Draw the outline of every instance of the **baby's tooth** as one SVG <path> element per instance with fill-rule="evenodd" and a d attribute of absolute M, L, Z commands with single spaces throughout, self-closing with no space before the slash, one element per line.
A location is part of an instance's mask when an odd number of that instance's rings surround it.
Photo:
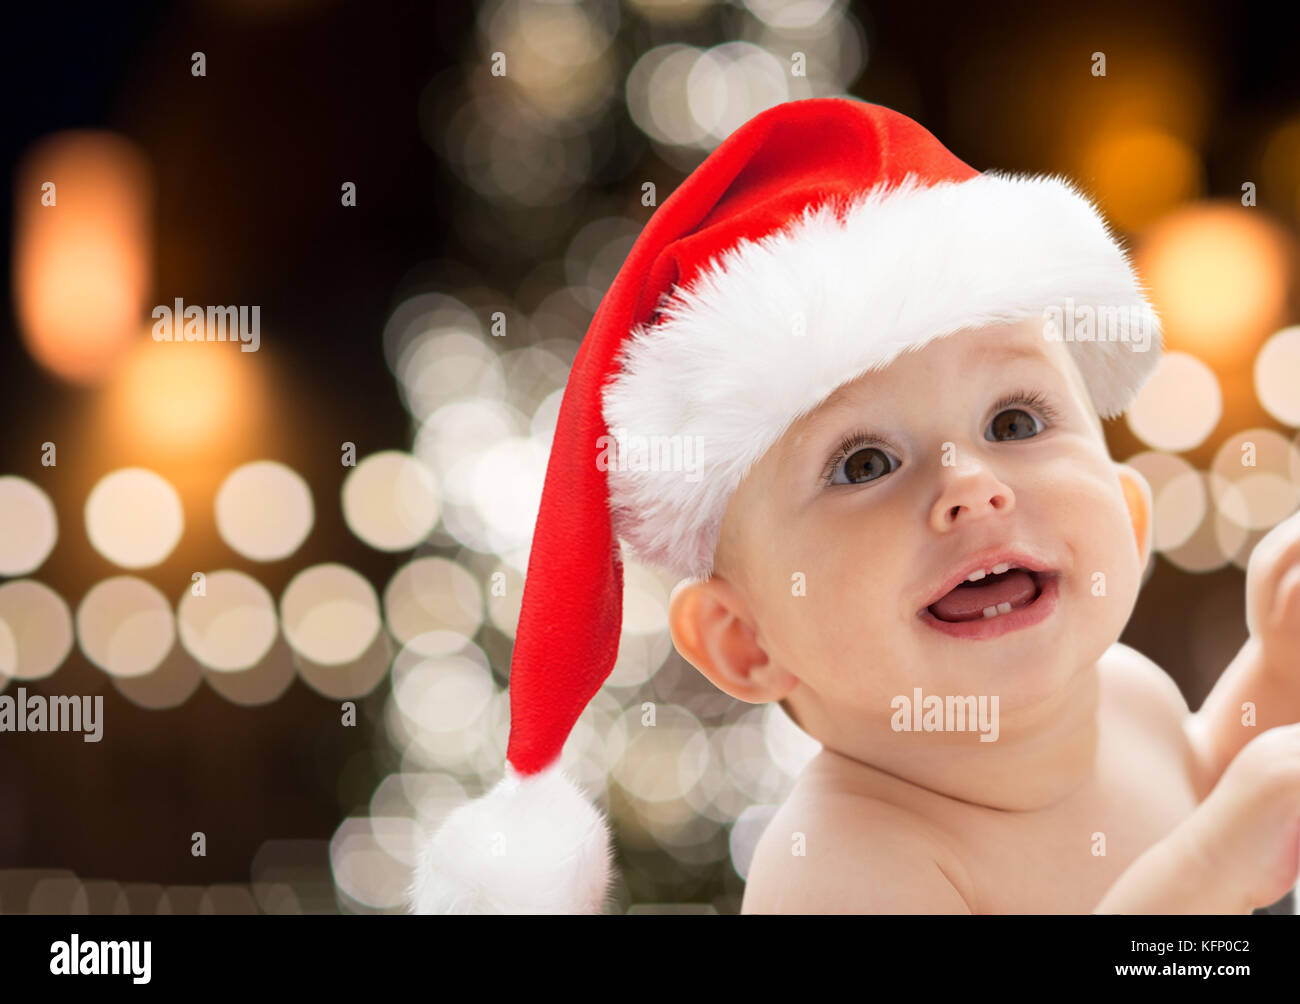
<path fill-rule="evenodd" d="M 1009 563 L 1000 563 L 996 565 L 992 569 L 993 574 L 1002 574 L 1009 570 L 1010 566 Z"/>
<path fill-rule="evenodd" d="M 983 616 L 987 619 L 998 615 L 998 608 L 995 606 L 990 606 L 983 609 Z"/>
<path fill-rule="evenodd" d="M 1004 602 L 997 605 L 997 613 L 1004 614 L 1010 613 L 1012 608 L 1010 602 Z"/>
<path fill-rule="evenodd" d="M 973 582 L 982 579 L 987 573 L 983 570 L 978 570 L 978 571 L 971 573 L 966 581 L 970 581 Z"/>

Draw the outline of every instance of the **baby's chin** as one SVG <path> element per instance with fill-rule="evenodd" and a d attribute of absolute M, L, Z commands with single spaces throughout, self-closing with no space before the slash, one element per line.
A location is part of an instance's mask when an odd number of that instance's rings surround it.
<path fill-rule="evenodd" d="M 1032 706 L 1069 692 L 1082 674 L 1095 664 L 1098 655 L 1074 651 L 1059 639 L 1042 640 L 1027 638 L 1012 641 L 1006 636 L 988 643 L 968 643 L 963 646 L 925 644 L 913 645 L 864 659 L 826 657 L 828 665 L 853 666 L 872 677 L 862 689 L 872 695 L 864 702 L 875 707 L 859 709 L 868 717 L 899 695 L 911 698 L 916 687 L 926 696 L 934 695 L 942 699 L 997 696 L 1004 711 Z M 838 703 L 832 698 L 827 706 Z"/>
<path fill-rule="evenodd" d="M 908 681 L 940 696 L 997 695 L 1004 714 L 1070 696 L 1114 640 L 1093 629 L 1101 625 L 1084 625 L 1084 631 L 1071 630 L 1059 625 L 1056 630 L 1026 630 L 977 641 L 952 639 L 923 626 L 917 629 L 918 642 L 914 649 L 915 668 Z"/>

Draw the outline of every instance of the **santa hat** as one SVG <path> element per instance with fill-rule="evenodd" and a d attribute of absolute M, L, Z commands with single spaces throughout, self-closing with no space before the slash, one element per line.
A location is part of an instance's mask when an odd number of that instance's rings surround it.
<path fill-rule="evenodd" d="M 847 98 L 797 100 L 765 110 L 731 134 L 653 214 L 602 301 L 574 362 L 560 408 L 531 551 L 510 674 L 511 723 L 504 778 L 486 794 L 454 811 L 420 851 L 411 899 L 420 913 L 586 913 L 602 911 L 612 870 L 608 827 L 602 815 L 558 767 L 562 748 L 576 720 L 612 670 L 619 647 L 622 593 L 620 537 L 637 558 L 684 576 L 707 577 L 727 501 L 749 469 L 789 427 L 840 386 L 910 350 L 963 329 L 1022 320 L 1068 302 L 1113 310 L 1107 340 L 1064 339 L 1102 418 L 1125 410 L 1158 361 L 1161 329 L 1122 248 L 1088 198 L 1061 177 L 979 173 L 958 159 L 917 123 L 887 108 Z M 689 475 L 626 457 L 633 435 L 704 447 Z"/>

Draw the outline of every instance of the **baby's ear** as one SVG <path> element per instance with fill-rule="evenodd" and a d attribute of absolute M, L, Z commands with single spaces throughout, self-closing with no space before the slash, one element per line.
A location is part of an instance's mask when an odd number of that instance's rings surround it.
<path fill-rule="evenodd" d="M 669 603 L 669 624 L 673 643 L 680 654 L 724 693 L 749 703 L 763 703 L 782 699 L 796 686 L 798 679 L 772 662 L 757 641 L 752 615 L 745 600 L 731 584 L 716 575 L 704 580 L 684 580 L 673 589 Z"/>
<path fill-rule="evenodd" d="M 1144 570 L 1151 554 L 1153 537 L 1152 522 L 1154 505 L 1150 485 L 1141 473 L 1127 464 L 1115 463 L 1139 552 L 1141 566 Z"/>

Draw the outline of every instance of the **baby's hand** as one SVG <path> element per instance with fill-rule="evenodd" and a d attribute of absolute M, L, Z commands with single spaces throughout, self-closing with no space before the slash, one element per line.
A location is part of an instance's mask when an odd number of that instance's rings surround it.
<path fill-rule="evenodd" d="M 1272 904 L 1295 885 L 1300 868 L 1300 723 L 1269 729 L 1245 745 L 1228 767 L 1216 787 L 1188 821 L 1190 845 L 1204 866 L 1205 880 L 1245 897 L 1251 909 Z"/>
<path fill-rule="evenodd" d="M 1252 637 L 1258 641 L 1265 670 L 1271 674 L 1281 674 L 1300 687 L 1300 512 L 1296 512 L 1276 526 L 1257 544 L 1248 562 L 1246 581 L 1246 621 Z"/>

